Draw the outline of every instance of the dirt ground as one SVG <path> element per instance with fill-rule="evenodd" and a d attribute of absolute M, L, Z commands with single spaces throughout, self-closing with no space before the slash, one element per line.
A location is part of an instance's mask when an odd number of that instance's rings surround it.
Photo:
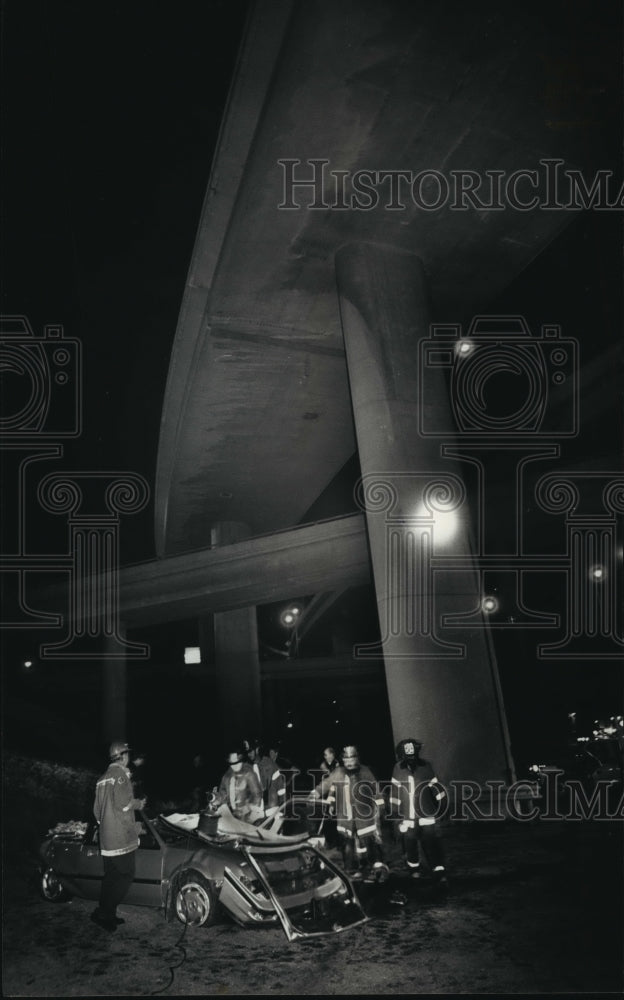
<path fill-rule="evenodd" d="M 385 887 L 362 887 L 361 894 L 370 922 L 339 935 L 289 944 L 281 929 L 242 929 L 224 916 L 212 929 L 184 928 L 177 922 L 166 923 L 161 911 L 126 905 L 119 908 L 127 923 L 110 936 L 87 919 L 94 904 L 80 899 L 54 905 L 40 899 L 34 875 L 34 858 L 27 838 L 11 837 L 5 845 L 4 890 L 3 996 L 11 997 L 71 996 L 350 995 L 499 994 L 622 995 L 624 981 L 622 958 L 622 823 L 536 820 L 530 823 L 449 823 L 443 831 L 451 876 L 447 891 L 406 878 L 395 845 L 387 845 L 393 873 Z"/>

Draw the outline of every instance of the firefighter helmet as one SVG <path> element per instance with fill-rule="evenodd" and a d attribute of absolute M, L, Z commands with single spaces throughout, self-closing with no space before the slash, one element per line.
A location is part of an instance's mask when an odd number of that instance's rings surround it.
<path fill-rule="evenodd" d="M 344 767 L 348 770 L 356 770 L 359 766 L 360 762 L 359 755 L 359 751 L 357 747 L 353 745 L 348 745 L 343 748 L 341 755 Z"/>
<path fill-rule="evenodd" d="M 413 738 L 400 740 L 396 747 L 396 756 L 399 761 L 404 762 L 415 761 L 419 756 L 422 746 L 422 742 Z"/>
<path fill-rule="evenodd" d="M 127 742 L 118 740 L 111 742 L 109 749 L 109 756 L 111 761 L 119 760 L 124 753 L 130 753 L 130 748 Z"/>

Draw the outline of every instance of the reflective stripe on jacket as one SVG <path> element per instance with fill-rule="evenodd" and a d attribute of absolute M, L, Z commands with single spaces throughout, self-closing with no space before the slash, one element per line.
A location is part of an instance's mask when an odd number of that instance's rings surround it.
<path fill-rule="evenodd" d="M 375 777 L 368 767 L 361 765 L 357 771 L 351 773 L 341 766 L 337 768 L 321 782 L 322 795 L 328 788 L 327 800 L 333 807 L 337 822 L 337 830 L 345 836 L 352 836 L 355 831 L 359 837 L 375 834 L 378 827 L 379 814 L 384 804 L 384 800 L 378 789 L 378 785 Z"/>
<path fill-rule="evenodd" d="M 130 771 L 118 762 L 111 764 L 97 782 L 93 812 L 99 826 L 99 835 L 100 853 L 104 856 L 117 856 L 132 852 L 138 848 L 139 842 L 134 812 L 139 803 L 134 797 Z"/>
<path fill-rule="evenodd" d="M 394 768 L 392 778 L 392 788 L 390 798 L 391 815 L 399 818 L 412 829 L 419 823 L 425 825 L 434 821 L 438 803 L 445 793 L 438 781 L 429 762 L 422 760 L 413 771 L 407 766 L 397 763 Z"/>
<path fill-rule="evenodd" d="M 275 769 L 272 774 L 268 784 L 267 801 L 268 807 L 282 806 L 286 800 L 286 780 L 280 769 Z"/>

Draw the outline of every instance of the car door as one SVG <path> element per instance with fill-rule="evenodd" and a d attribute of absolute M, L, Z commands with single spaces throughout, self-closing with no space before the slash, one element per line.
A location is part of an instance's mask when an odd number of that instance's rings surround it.
<path fill-rule="evenodd" d="M 165 846 L 149 823 L 145 820 L 139 839 L 139 847 L 136 853 L 135 864 L 136 868 L 134 880 L 125 898 L 125 902 L 141 905 L 153 906 L 157 907 L 161 905 L 161 885 L 163 874 L 163 867 Z"/>
<path fill-rule="evenodd" d="M 144 824 L 144 829 L 139 838 L 139 847 L 135 854 L 135 877 L 125 897 L 125 902 L 141 905 L 160 906 L 163 856 L 163 846 L 148 824 Z M 94 824 L 88 828 L 87 833 L 81 846 L 76 866 L 71 874 L 71 879 L 75 882 L 79 892 L 87 898 L 95 899 L 99 898 L 101 884 L 104 873 L 104 864 L 99 845 L 98 827 Z"/>
<path fill-rule="evenodd" d="M 102 859 L 99 847 L 99 829 L 96 823 L 91 823 L 88 828 L 81 846 L 75 871 L 72 876 L 78 887 L 81 894 L 87 898 L 94 899 L 99 898 L 101 884 L 104 872 Z"/>

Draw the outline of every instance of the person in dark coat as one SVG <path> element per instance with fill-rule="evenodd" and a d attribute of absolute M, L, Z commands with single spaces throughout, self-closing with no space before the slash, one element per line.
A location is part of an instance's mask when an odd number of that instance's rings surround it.
<path fill-rule="evenodd" d="M 340 845 L 340 839 L 338 833 L 334 806 L 323 799 L 322 810 L 320 816 L 320 826 L 318 822 L 318 807 L 310 810 L 308 816 L 308 827 L 312 835 L 323 836 L 328 847 L 336 847 Z M 341 761 L 334 747 L 328 746 L 323 749 L 323 758 L 319 766 L 322 777 L 315 789 L 322 798 L 323 781 L 341 766 Z"/>
<path fill-rule="evenodd" d="M 245 741 L 244 746 L 247 759 L 254 771 L 262 788 L 264 803 L 268 803 L 269 791 L 273 776 L 276 769 L 274 763 L 265 751 L 263 742 L 259 737 L 250 741 Z"/>
<path fill-rule="evenodd" d="M 334 747 L 328 746 L 323 751 L 323 759 L 320 764 L 320 769 L 324 775 L 330 773 L 340 766 L 341 762 L 339 757 Z"/>
<path fill-rule="evenodd" d="M 207 766 L 201 753 L 197 753 L 192 760 L 189 777 L 191 802 L 189 812 L 197 812 L 202 810 L 206 807 L 208 799 L 208 794 L 210 790 L 210 783 Z"/>

